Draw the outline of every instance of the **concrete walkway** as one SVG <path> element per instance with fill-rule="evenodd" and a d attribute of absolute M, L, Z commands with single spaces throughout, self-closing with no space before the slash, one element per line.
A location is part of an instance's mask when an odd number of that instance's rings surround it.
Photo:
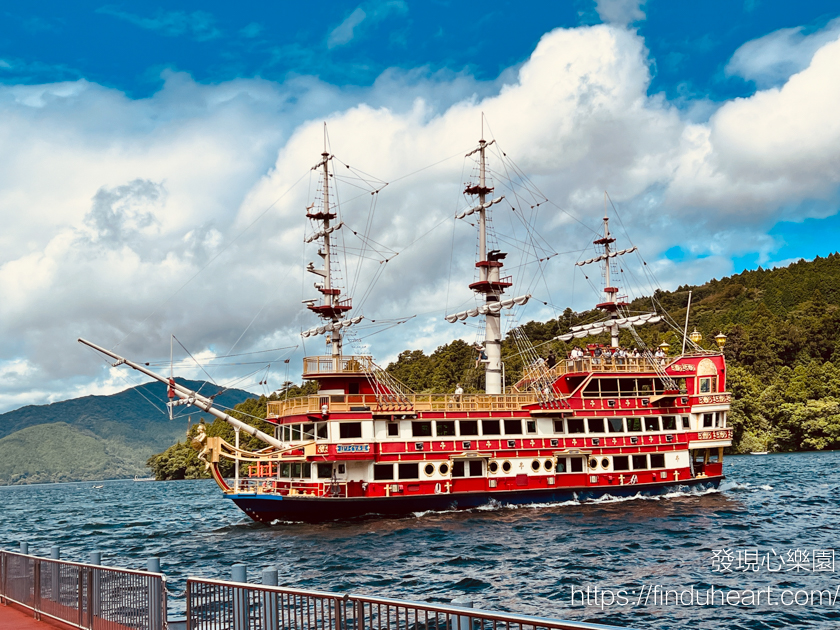
<path fill-rule="evenodd" d="M 12 605 L 4 605 L 0 604 L 0 630 L 48 630 L 56 628 L 68 629 L 72 627 L 52 620 L 47 621 L 46 619 L 41 621 L 35 620 L 32 612 Z"/>

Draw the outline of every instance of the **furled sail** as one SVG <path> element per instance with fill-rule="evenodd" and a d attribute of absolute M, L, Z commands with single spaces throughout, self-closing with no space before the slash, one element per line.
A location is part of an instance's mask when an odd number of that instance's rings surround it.
<path fill-rule="evenodd" d="M 363 316 L 358 316 L 350 319 L 341 320 L 312 328 L 301 333 L 301 337 L 305 337 L 315 336 L 329 332 L 339 331 L 352 325 L 357 324 L 363 320 Z"/>
<path fill-rule="evenodd" d="M 578 266 L 582 266 L 593 263 L 602 261 L 622 255 L 630 253 L 637 250 L 636 246 L 629 248 L 612 252 L 609 252 L 587 260 L 574 263 Z"/>
<path fill-rule="evenodd" d="M 663 317 L 655 313 L 644 313 L 646 314 L 622 318 L 605 320 L 571 327 L 569 333 L 556 337 L 555 340 L 568 341 L 585 337 L 592 335 L 596 335 L 611 331 L 616 326 L 620 329 L 627 330 L 636 325 L 649 324 L 653 324 L 662 321 Z"/>
<path fill-rule="evenodd" d="M 526 295 L 505 299 L 498 302 L 491 302 L 475 308 L 446 316 L 445 320 L 450 323 L 454 323 L 457 321 L 463 321 L 470 317 L 474 317 L 491 313 L 497 313 L 504 309 L 509 309 L 516 305 L 525 305 L 532 296 L 528 294 Z"/>

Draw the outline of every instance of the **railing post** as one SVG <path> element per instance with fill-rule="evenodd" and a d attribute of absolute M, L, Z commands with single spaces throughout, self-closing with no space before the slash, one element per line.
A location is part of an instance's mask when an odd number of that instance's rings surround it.
<path fill-rule="evenodd" d="M 456 616 L 455 627 L 453 630 L 471 630 L 471 616 Z M 473 608 L 473 601 L 466 596 L 460 596 L 452 600 L 451 605 L 462 608 Z"/>
<path fill-rule="evenodd" d="M 149 588 L 148 592 L 149 600 L 148 602 L 149 630 L 162 630 L 162 608 L 161 604 L 162 598 L 162 585 L 159 577 L 155 576 L 149 576 Z M 161 573 L 160 559 L 156 557 L 147 560 L 147 571 L 151 573 Z"/>
<path fill-rule="evenodd" d="M 0 551 L 0 600 L 5 606 L 6 602 L 5 595 L 6 597 L 6 575 L 7 559 L 5 551 Z"/>
<path fill-rule="evenodd" d="M 248 593 L 246 589 L 240 588 L 233 588 L 234 620 L 233 630 L 248 630 Z M 242 564 L 234 564 L 231 569 L 231 581 L 241 583 L 247 583 L 247 579 L 246 566 Z"/>
<path fill-rule="evenodd" d="M 60 560 L 60 548 L 54 544 L 50 550 L 50 559 L 57 562 L 50 562 L 50 598 L 52 602 L 60 602 L 60 566 L 57 561 Z"/>
<path fill-rule="evenodd" d="M 278 597 L 276 592 L 263 592 L 263 630 L 276 630 L 278 627 Z M 262 575 L 262 584 L 266 586 L 278 586 L 278 569 L 271 567 L 263 570 Z"/>
<path fill-rule="evenodd" d="M 93 576 L 95 569 L 89 566 L 85 568 L 87 592 L 87 611 L 88 629 L 93 630 L 94 626 L 94 616 L 93 611 L 94 607 Z"/>
<path fill-rule="evenodd" d="M 92 586 L 93 596 L 93 603 L 92 614 L 98 617 L 101 613 L 101 579 L 102 577 L 100 569 L 93 569 L 93 576 Z M 102 564 L 102 552 L 94 551 L 89 553 L 89 563 L 92 565 L 98 566 Z"/>
<path fill-rule="evenodd" d="M 40 619 L 40 614 L 41 574 L 41 560 L 35 560 L 33 566 L 33 601 L 34 619 Z"/>

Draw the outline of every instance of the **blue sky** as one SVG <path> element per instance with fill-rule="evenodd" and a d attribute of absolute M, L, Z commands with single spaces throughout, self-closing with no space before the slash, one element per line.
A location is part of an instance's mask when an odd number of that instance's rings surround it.
<path fill-rule="evenodd" d="M 0 26 L 0 198 L 0 409 L 125 387 L 119 376 L 77 353 L 77 335 L 142 354 L 169 348 L 169 333 L 180 334 L 197 354 L 209 357 L 238 340 L 242 350 L 300 344 L 299 331 L 314 324 L 298 306 L 313 290 L 300 280 L 306 255 L 300 209 L 310 202 L 307 173 L 321 151 L 323 121 L 328 121 L 332 152 L 390 185 L 382 192 L 373 226 L 378 241 L 400 253 L 373 290 L 364 315 L 381 318 L 423 315 L 376 339 L 376 355 L 387 360 L 406 347 L 430 350 L 458 335 L 470 341 L 472 332 L 452 328 L 440 315 L 474 298 L 466 287 L 473 271 L 473 227 L 447 221 L 458 202 L 464 154 L 475 145 L 484 113 L 488 131 L 556 206 L 541 208 L 537 227 L 558 253 L 534 277 L 517 278 L 544 291 L 521 317 L 547 319 L 566 306 L 582 311 L 597 301 L 572 264 L 600 221 L 606 189 L 623 216 L 620 238 L 637 244 L 664 288 L 835 252 L 840 234 L 840 7 L 831 2 L 575 0 L 570 2 L 465 2 L 372 0 L 363 2 L 261 3 L 38 2 L 5 6 Z M 367 201 L 348 207 L 348 223 L 364 224 Z M 358 268 L 360 277 L 375 275 L 375 266 Z"/>

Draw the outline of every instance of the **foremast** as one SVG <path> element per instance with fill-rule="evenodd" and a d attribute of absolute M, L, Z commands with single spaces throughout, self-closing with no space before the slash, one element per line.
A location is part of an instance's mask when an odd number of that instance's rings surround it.
<path fill-rule="evenodd" d="M 316 231 L 306 239 L 306 243 L 317 242 L 319 246 L 318 253 L 323 263 L 323 268 L 316 268 L 311 261 L 307 266 L 307 271 L 322 278 L 322 282 L 315 282 L 314 286 L 321 294 L 320 302 L 316 299 L 303 300 L 306 307 L 325 321 L 324 325 L 305 332 L 304 336 L 323 334 L 329 334 L 330 355 L 335 359 L 342 357 L 343 334 L 341 329 L 362 318 L 346 319 L 346 315 L 352 308 L 352 300 L 348 297 L 341 299 L 341 292 L 333 276 L 333 268 L 337 263 L 333 258 L 334 245 L 332 241 L 332 234 L 343 227 L 343 222 L 331 223 L 337 218 L 336 205 L 331 199 L 330 190 L 330 164 L 333 158 L 326 149 L 326 139 L 322 159 L 311 169 L 319 172 L 321 180 L 321 193 L 320 205 L 317 200 L 308 207 L 306 215 L 313 223 Z"/>

